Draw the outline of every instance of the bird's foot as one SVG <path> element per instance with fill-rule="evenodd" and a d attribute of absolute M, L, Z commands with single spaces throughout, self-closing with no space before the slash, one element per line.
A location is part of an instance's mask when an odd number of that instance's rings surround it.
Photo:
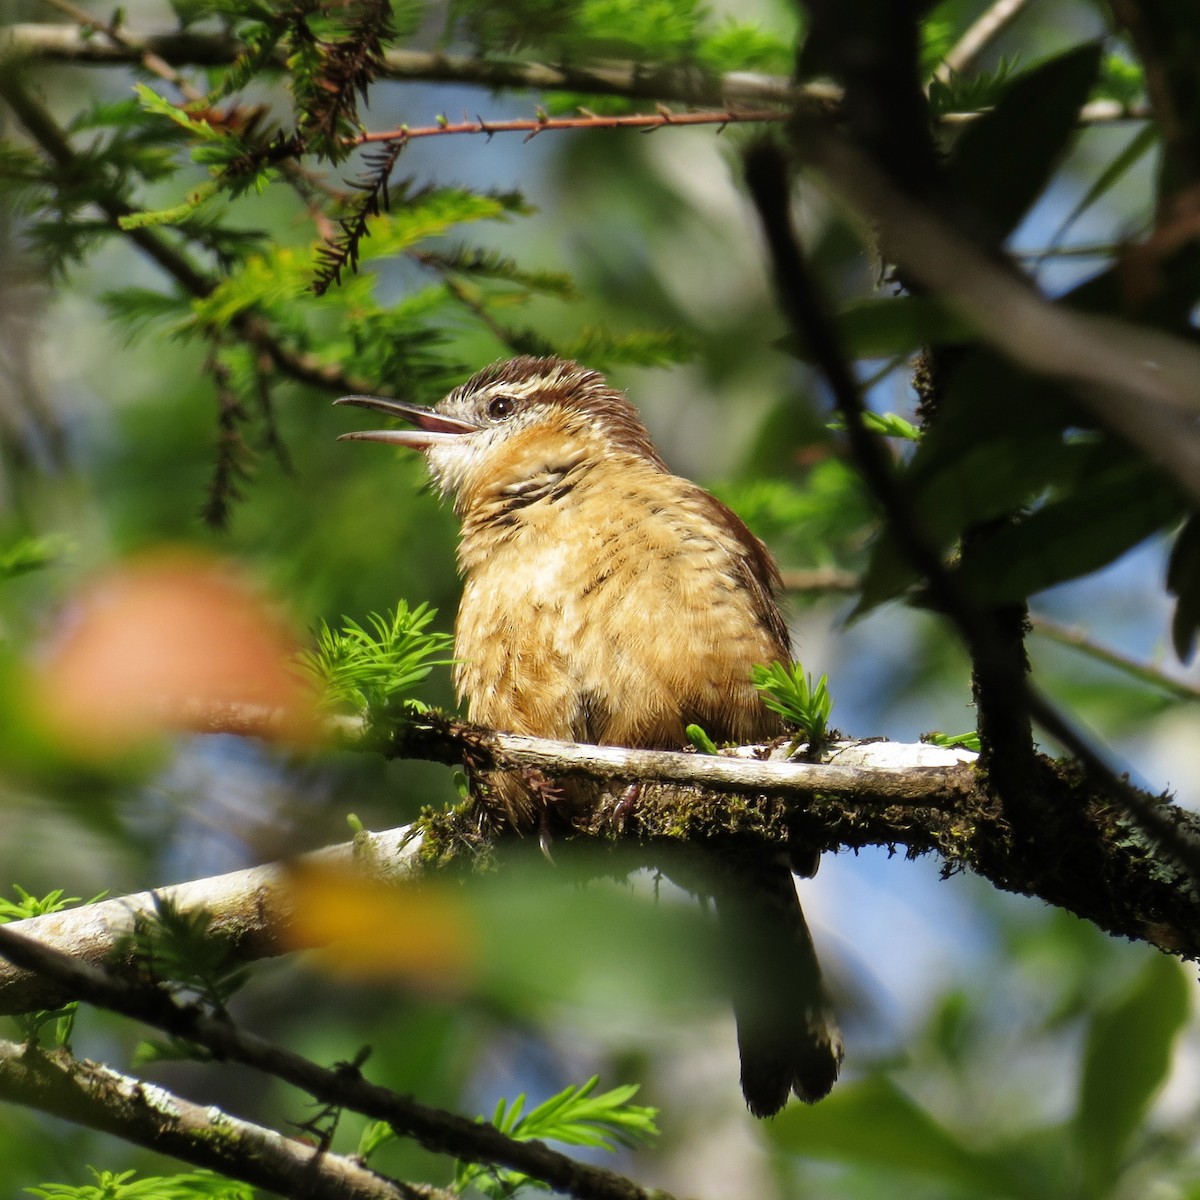
<path fill-rule="evenodd" d="M 539 848 L 546 859 L 553 864 L 554 860 L 550 849 L 553 843 L 553 835 L 551 823 L 551 812 L 565 800 L 563 790 L 539 770 L 530 769 L 524 772 L 525 781 L 535 801 L 537 817 L 537 827 Z"/>

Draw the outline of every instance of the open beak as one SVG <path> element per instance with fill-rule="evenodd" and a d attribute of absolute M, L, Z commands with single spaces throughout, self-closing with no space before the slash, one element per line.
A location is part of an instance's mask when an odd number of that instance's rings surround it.
<path fill-rule="evenodd" d="M 406 402 L 363 395 L 349 395 L 336 400 L 334 405 L 350 405 L 379 411 L 409 422 L 418 428 L 408 430 L 379 430 L 353 431 L 339 436 L 338 440 L 365 440 L 383 442 L 420 450 L 451 441 L 458 437 L 477 431 L 479 427 L 471 423 L 439 413 L 434 409 Z"/>

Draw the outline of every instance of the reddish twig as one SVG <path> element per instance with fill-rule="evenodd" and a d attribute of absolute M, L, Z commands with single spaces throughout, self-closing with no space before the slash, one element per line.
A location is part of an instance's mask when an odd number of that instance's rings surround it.
<path fill-rule="evenodd" d="M 405 142 L 421 138 L 460 134 L 484 134 L 489 138 L 498 133 L 522 132 L 527 134 L 526 141 L 545 131 L 587 129 L 632 129 L 653 130 L 669 125 L 716 125 L 723 127 L 730 124 L 780 122 L 788 119 L 789 113 L 781 109 L 678 112 L 660 106 L 657 112 L 650 114 L 603 115 L 581 110 L 581 116 L 553 118 L 541 114 L 531 118 L 487 122 L 481 117 L 457 123 L 441 121 L 434 125 L 412 128 L 403 126 L 396 130 L 362 133 L 352 140 L 358 145 L 382 142 Z"/>

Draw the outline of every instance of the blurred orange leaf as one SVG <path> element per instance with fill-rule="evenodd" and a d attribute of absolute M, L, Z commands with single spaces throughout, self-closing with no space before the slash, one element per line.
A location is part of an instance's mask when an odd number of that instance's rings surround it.
<path fill-rule="evenodd" d="M 167 729 L 181 726 L 222 729 L 221 712 L 229 709 L 229 724 L 239 731 L 304 741 L 315 730 L 311 694 L 292 668 L 297 648 L 282 619 L 251 585 L 225 564 L 186 553 L 164 553 L 125 564 L 92 582 L 70 606 L 60 633 L 35 669 L 33 708 L 52 734 L 77 751 L 104 756 L 118 754 Z"/>

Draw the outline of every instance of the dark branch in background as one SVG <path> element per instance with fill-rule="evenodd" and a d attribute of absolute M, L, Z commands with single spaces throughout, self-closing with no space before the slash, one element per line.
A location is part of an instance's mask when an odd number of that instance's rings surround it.
<path fill-rule="evenodd" d="M 129 982 L 13 932 L 10 926 L 0 926 L 0 956 L 53 981 L 67 992 L 87 996 L 89 1003 L 121 1014 L 201 1046 L 218 1059 L 237 1062 L 299 1088 L 322 1103 L 347 1109 L 389 1124 L 398 1135 L 411 1138 L 430 1151 L 469 1161 L 510 1167 L 580 1200 L 670 1200 L 666 1193 L 646 1191 L 613 1171 L 575 1161 L 535 1141 L 519 1142 L 503 1134 L 494 1126 L 425 1105 L 364 1079 L 357 1067 L 345 1063 L 332 1070 L 209 1015 L 196 1005 L 180 1003 L 163 990 Z"/>
<path fill-rule="evenodd" d="M 382 76 L 390 79 L 471 85 L 491 90 L 509 89 L 612 96 L 710 106 L 741 105 L 758 107 L 806 102 L 833 107 L 841 100 L 841 89 L 825 83 L 797 85 L 789 78 L 749 72 L 731 72 L 715 78 L 693 67 L 648 68 L 644 62 L 610 63 L 590 67 L 556 66 L 528 62 L 487 60 L 438 52 L 391 48 L 385 53 Z M 85 35 L 76 25 L 15 24 L 0 28 L 0 33 L 14 52 L 48 61 L 98 65 L 135 65 L 148 49 L 169 64 L 208 67 L 232 65 L 244 47 L 226 35 L 190 32 L 148 33 L 123 29 L 124 45 L 119 47 Z M 1081 110 L 1080 120 L 1086 124 L 1145 119 L 1150 115 L 1146 107 L 1105 100 L 1090 103 Z M 942 119 L 950 124 L 973 119 L 973 113 L 948 114 Z"/>
<path fill-rule="evenodd" d="M 933 140 L 927 99 L 918 76 L 921 0 L 861 0 L 851 5 L 839 0 L 803 0 L 810 24 L 800 50 L 799 69 L 804 76 L 830 76 L 844 88 L 839 112 L 855 141 L 894 180 L 913 195 L 924 195 L 938 184 L 939 156 Z"/>
<path fill-rule="evenodd" d="M 794 145 L 799 162 L 817 169 L 846 201 L 876 225 L 886 257 L 968 322 L 982 340 L 1031 373 L 1062 383 L 1104 424 L 1135 446 L 1173 478 L 1184 493 L 1200 504 L 1200 391 L 1200 349 L 1179 338 L 1120 320 L 1068 310 L 1041 297 L 1029 283 L 994 262 L 972 242 L 895 186 L 859 151 L 820 122 L 806 122 Z"/>
<path fill-rule="evenodd" d="M 350 1158 L 326 1152 L 224 1112 L 213 1105 L 198 1105 L 158 1085 L 133 1078 L 91 1061 L 75 1059 L 63 1049 L 49 1052 L 0 1040 L 0 1099 L 45 1112 L 281 1195 L 303 1196 L 311 1200 L 452 1200 L 451 1194 L 432 1187 L 411 1185 L 387 1179 Z"/>
<path fill-rule="evenodd" d="M 792 225 L 787 165 L 780 150 L 760 144 L 747 155 L 747 180 L 764 229 L 784 310 L 797 336 L 811 347 L 846 424 L 846 434 L 865 481 L 892 522 L 903 551 L 926 581 L 934 605 L 954 623 L 967 646 L 978 677 L 988 680 L 995 672 L 995 656 L 1001 653 L 920 529 L 883 446 L 863 423 L 863 400 L 840 346 L 838 336 L 815 292 Z M 1100 753 L 1025 679 L 1022 700 L 1032 718 L 1080 762 L 1099 787 L 1122 804 L 1149 836 L 1188 870 L 1193 882 L 1200 881 L 1200 841 L 1173 808 L 1154 804 L 1113 769 Z M 833 150 L 844 145 L 834 134 L 809 128 L 802 135 L 807 158 L 823 167 L 834 159 Z M 1039 840 L 1054 842 L 1057 826 L 1070 820 L 1072 815 L 1059 805 L 1041 806 L 1038 815 Z M 853 151 L 855 162 L 872 171 L 876 189 L 884 189 L 900 205 L 902 194 L 889 186 Z M 888 230 L 901 226 L 903 217 L 893 210 L 888 216 Z M 863 206 L 870 216 L 881 219 L 877 205 Z M 891 237 L 882 238 L 890 256 L 895 251 Z M 814 155 L 814 142 L 823 152 Z"/>
<path fill-rule="evenodd" d="M 979 603 L 972 609 L 987 649 L 986 664 L 973 657 L 971 683 L 981 747 L 994 791 L 1004 802 L 1018 837 L 1040 837 L 1037 805 L 1028 798 L 1036 791 L 1037 760 L 1026 693 L 1030 666 L 1025 640 L 1029 619 L 1026 601 L 1000 605 Z M 943 408 L 943 380 L 949 375 L 962 347 L 927 346 L 913 371 L 913 385 L 919 399 L 918 411 L 923 429 L 935 425 Z M 965 573 L 988 549 L 990 541 L 1021 518 L 1016 512 L 965 528 L 960 539 L 958 565 Z"/>
<path fill-rule="evenodd" d="M 1003 661 L 977 614 L 967 605 L 945 570 L 940 556 L 922 533 L 884 443 L 869 430 L 861 391 L 841 347 L 839 335 L 817 293 L 791 222 L 788 168 L 782 153 L 762 142 L 746 156 L 746 178 L 766 236 L 780 296 L 793 330 L 812 347 L 817 365 L 826 378 L 853 455 L 872 494 L 889 517 L 906 555 L 927 581 L 935 607 L 952 618 L 964 636 L 976 673 L 985 686 L 998 673 L 1005 674 Z M 1005 795 L 1006 807 L 1023 802 Z"/>
<path fill-rule="evenodd" d="M 1197 93 L 1195 43 L 1174 33 L 1175 19 L 1161 0 L 1110 0 L 1110 7 L 1117 24 L 1127 32 L 1144 70 L 1150 107 L 1160 135 L 1162 147 L 1159 171 L 1157 225 L 1166 226 L 1190 217 L 1193 221 L 1200 209 L 1196 188 L 1200 185 L 1200 145 L 1196 139 L 1200 124 L 1200 97 Z"/>
<path fill-rule="evenodd" d="M 1071 648 L 1099 662 L 1117 669 L 1142 683 L 1166 692 L 1178 699 L 1186 701 L 1200 701 L 1200 687 L 1152 662 L 1138 659 L 1097 641 L 1083 628 L 1065 625 L 1043 614 L 1030 613 L 1029 622 L 1032 633 Z M 781 573 L 784 589 L 798 593 L 816 595 L 849 595 L 857 593 L 861 587 L 861 579 L 854 572 L 834 567 L 815 568 L 784 568 Z"/>
<path fill-rule="evenodd" d="M 868 11 L 833 0 L 804 0 L 813 23 L 800 61 L 803 69 L 810 57 L 825 65 L 845 90 L 843 105 L 849 137 L 896 186 L 912 196 L 941 204 L 949 192 L 932 132 L 929 109 L 920 72 L 920 0 L 866 0 Z M 1028 662 L 1024 644 L 1025 606 L 974 607 L 959 595 L 960 624 L 972 662 L 972 685 L 984 767 L 1019 840 L 1040 837 L 1039 814 L 1029 801 L 1038 768 L 1025 690 Z M 916 515 L 878 441 L 864 426 L 862 392 L 847 370 L 832 391 L 847 423 L 851 395 L 857 398 L 853 452 L 887 515 L 911 524 Z M 926 354 L 927 368 L 919 374 L 926 386 L 919 409 L 923 422 L 936 422 L 946 351 L 935 347 Z M 798 285 L 808 294 L 806 322 L 821 321 L 828 348 L 821 366 L 828 376 L 832 359 L 845 359 L 815 286 L 806 276 Z M 918 528 L 905 548 L 911 562 L 924 558 L 921 568 L 926 577 L 932 563 L 943 572 L 941 557 Z M 970 529 L 962 540 L 962 559 L 969 563 L 992 535 L 995 527 Z M 773 183 L 787 196 L 787 179 Z M 900 278 L 909 291 L 915 290 L 901 271 Z M 951 597 L 938 597 L 945 612 Z M 793 236 L 802 273 L 802 255 Z"/>
<path fill-rule="evenodd" d="M 142 68 L 173 86 L 189 102 L 198 102 L 204 100 L 204 94 L 188 82 L 175 68 L 142 42 L 130 39 L 114 21 L 101 21 L 68 0 L 46 0 L 50 4 L 84 29 L 100 34 L 115 48 L 137 56 L 137 62 Z"/>

